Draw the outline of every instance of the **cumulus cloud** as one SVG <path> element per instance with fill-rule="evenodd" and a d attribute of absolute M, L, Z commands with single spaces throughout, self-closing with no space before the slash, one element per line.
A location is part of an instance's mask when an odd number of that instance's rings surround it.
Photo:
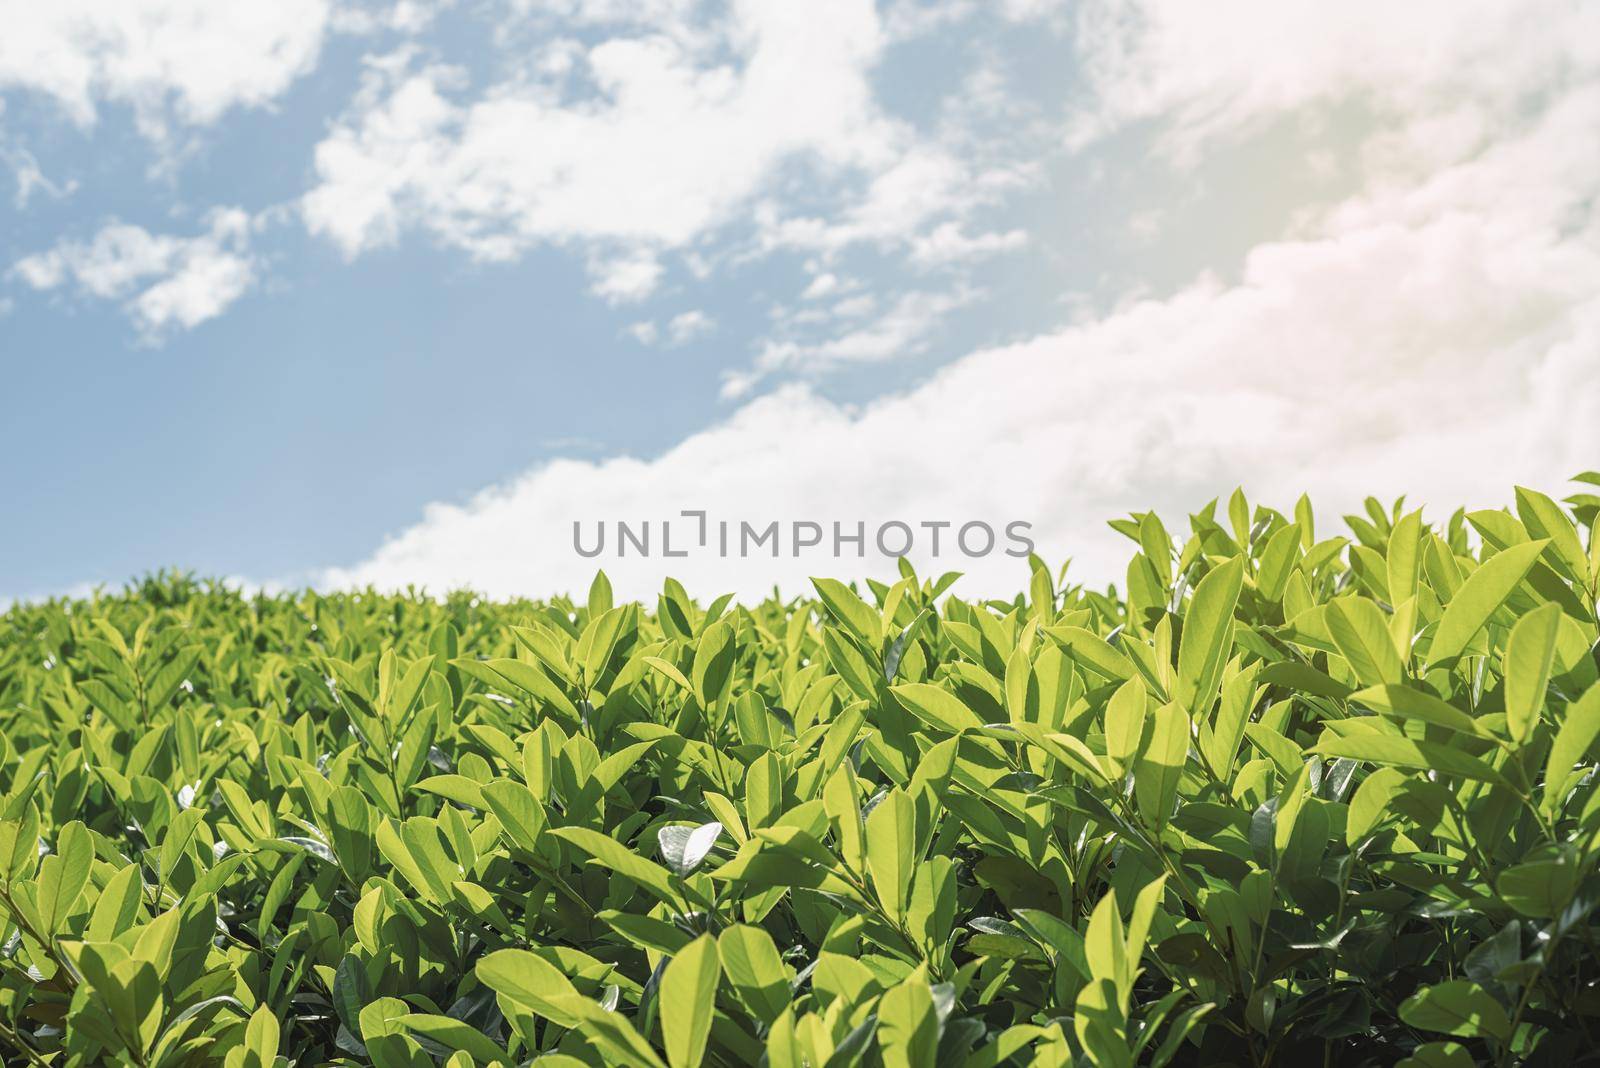
<path fill-rule="evenodd" d="M 190 329 L 217 316 L 255 285 L 259 263 L 250 251 L 252 219 L 239 208 L 219 208 L 208 214 L 205 231 L 191 237 L 156 234 L 136 225 L 109 222 L 88 242 L 64 240 L 52 249 L 23 258 L 13 265 L 10 275 L 37 290 L 52 290 L 70 285 L 85 297 L 119 301 L 147 340 L 156 340 L 173 329 Z"/>
<path fill-rule="evenodd" d="M 1369 130 L 1346 147 L 1360 185 L 1335 203 L 1307 204 L 1281 238 L 1255 246 L 1230 278 L 1208 273 L 1166 295 L 1133 299 L 1028 342 L 970 353 L 923 383 L 856 408 L 794 384 L 757 399 L 654 459 L 556 460 L 459 505 L 438 505 L 359 564 L 327 574 L 329 584 L 472 586 L 500 594 L 583 588 L 598 563 L 628 595 L 647 595 L 670 573 L 702 590 L 731 589 L 756 597 L 776 582 L 793 591 L 813 572 L 891 573 L 869 540 L 864 557 L 712 556 L 583 559 L 572 548 L 573 522 L 669 520 L 685 509 L 707 509 L 712 519 L 857 523 L 1028 520 L 1041 553 L 1098 582 L 1116 579 L 1129 550 L 1103 525 L 1106 517 L 1153 506 L 1175 516 L 1240 483 L 1254 497 L 1286 507 L 1305 489 L 1321 503 L 1324 532 L 1367 492 L 1444 507 L 1503 504 L 1514 481 L 1556 489 L 1600 450 L 1600 147 L 1600 38 L 1582 4 L 1473 4 L 1473 15 L 1432 3 L 1367 18 L 1317 4 L 1205 6 L 1105 1 L 1087 6 L 1079 40 L 1101 96 L 1079 114 L 1081 135 L 1148 120 L 1178 157 L 1276 120 L 1354 101 L 1373 112 Z M 929 559 L 925 542 L 911 554 L 925 566 L 967 570 L 967 591 L 1015 589 L 1024 569 L 1009 557 Z"/>
<path fill-rule="evenodd" d="M 271 3 L 216 3 L 209 0 L 63 0 L 0 0 L 0 89 L 18 88 L 44 94 L 58 101 L 79 124 L 94 122 L 100 101 L 131 106 L 147 134 L 163 135 L 169 123 L 210 124 L 232 108 L 259 106 L 272 100 L 316 63 L 329 21 L 330 0 L 275 0 Z"/>
<path fill-rule="evenodd" d="M 433 505 L 422 521 L 352 568 L 328 575 L 333 584 L 425 582 L 436 589 L 465 585 L 502 593 L 581 588 L 591 567 L 600 562 L 629 594 L 646 595 L 668 573 L 754 595 L 776 580 L 792 590 L 818 569 L 888 573 L 881 559 L 581 559 L 569 540 L 573 521 L 667 519 L 686 508 L 705 508 L 726 519 L 835 521 L 1028 520 L 1041 550 L 1054 560 L 1074 556 L 1079 574 L 1114 580 L 1126 551 L 1102 525 L 1107 517 L 1152 505 L 1176 514 L 1237 483 L 1286 508 L 1303 488 L 1331 507 L 1349 506 L 1367 492 L 1411 495 L 1439 506 L 1496 503 L 1515 480 L 1553 485 L 1589 464 L 1600 443 L 1600 396 L 1594 362 L 1600 338 L 1600 258 L 1549 231 L 1528 237 L 1511 257 L 1486 257 L 1494 227 L 1474 219 L 1437 217 L 1408 226 L 1384 221 L 1256 250 L 1239 285 L 1198 284 L 1164 300 L 1141 302 L 1085 326 L 959 360 L 925 385 L 855 412 L 795 386 L 760 399 L 656 459 L 554 462 L 460 506 Z M 997 590 L 1023 579 L 1014 560 L 946 557 L 936 563 L 970 571 L 975 588 Z"/>
<path fill-rule="evenodd" d="M 738 0 L 717 24 L 714 41 L 685 31 L 683 5 L 667 5 L 635 33 L 623 26 L 575 57 L 594 94 L 569 94 L 563 77 L 510 81 L 472 98 L 451 68 L 376 68 L 364 96 L 315 152 L 318 183 L 302 202 L 306 224 L 350 254 L 388 243 L 412 226 L 484 259 L 508 259 L 537 244 L 584 240 L 680 249 L 728 220 L 787 159 L 802 157 L 824 167 L 884 166 L 893 152 L 898 131 L 877 111 L 868 74 L 882 43 L 871 0 L 832 0 L 801 6 Z M 555 46 L 570 57 L 570 42 Z"/>
<path fill-rule="evenodd" d="M 617 306 L 656 295 L 681 264 L 699 279 L 784 254 L 812 260 L 815 277 L 802 299 L 815 299 L 840 283 L 828 265 L 859 245 L 925 271 L 967 264 L 1026 244 L 1021 231 L 973 228 L 973 215 L 1039 179 L 1037 165 L 1013 142 L 1011 121 L 997 128 L 1011 152 L 975 148 L 972 95 L 958 77 L 940 92 L 968 101 L 924 130 L 884 108 L 875 79 L 882 56 L 896 43 L 872 0 L 822 0 L 805 6 L 751 1 L 574 4 L 561 0 L 519 0 L 501 32 L 521 49 L 514 76 L 482 86 L 462 68 L 424 63 L 415 49 L 369 59 L 365 88 L 315 151 L 316 184 L 300 201 L 304 224 L 352 258 L 418 231 L 483 261 L 514 261 L 536 246 L 567 247 L 587 266 L 593 296 Z M 751 351 L 786 351 L 785 369 L 817 356 L 811 375 L 860 350 L 912 352 L 904 325 L 889 324 L 872 337 L 850 330 L 826 343 L 779 336 Z M 749 383 L 768 379 L 777 362 L 741 375 Z M 956 291 L 936 299 L 960 302 Z"/>

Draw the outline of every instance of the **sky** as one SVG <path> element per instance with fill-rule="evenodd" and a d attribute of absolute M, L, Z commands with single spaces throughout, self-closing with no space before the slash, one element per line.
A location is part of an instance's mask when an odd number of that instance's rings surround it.
<path fill-rule="evenodd" d="M 898 521 L 919 533 L 910 556 L 924 569 L 965 571 L 967 593 L 1020 588 L 1027 565 L 1004 553 L 932 552 L 922 523 L 1023 523 L 1040 556 L 1086 582 L 1115 582 L 1131 548 L 1105 521 L 1150 507 L 1180 518 L 1235 487 L 1281 509 L 1309 490 L 1328 530 L 1367 494 L 1406 498 L 1440 520 L 1458 505 L 1503 506 L 1517 483 L 1562 495 L 1569 477 L 1600 460 L 1600 5 L 1564 0 L 1188 2 L 1184 0 L 478 0 L 291 0 L 249 5 L 193 0 L 0 2 L 0 601 L 81 591 L 171 565 L 260 587 L 476 588 L 495 595 L 582 592 L 599 565 L 626 596 L 646 596 L 671 573 L 702 594 L 800 588 L 808 575 L 889 576 L 895 566 L 870 533 Z M 867 546 L 664 558 L 659 525 L 689 510 L 717 521 L 865 525 Z M 572 537 L 618 521 L 658 524 L 655 554 L 585 559 Z"/>

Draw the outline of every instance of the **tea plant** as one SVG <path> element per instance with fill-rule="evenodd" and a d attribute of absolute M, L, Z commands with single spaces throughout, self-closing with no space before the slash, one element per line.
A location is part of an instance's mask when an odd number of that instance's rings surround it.
<path fill-rule="evenodd" d="M 603 574 L 581 604 L 353 594 L 249 596 L 168 574 L 111 596 L 15 607 L 0 619 L 0 1040 L 7 1065 L 278 1065 L 810 1066 L 1579 1064 L 1600 1048 L 1597 839 L 1599 496 L 1516 493 L 1515 509 L 1457 514 L 1437 528 L 1400 504 L 1346 517 L 1347 535 L 1321 535 L 1306 500 L 1286 514 L 1234 498 L 1195 514 L 1181 539 L 1149 513 L 1113 522 L 1137 547 L 1120 593 L 1085 590 L 1035 560 L 1026 596 L 974 603 L 903 565 L 894 584 L 816 580 L 814 598 L 701 606 L 670 580 L 654 605 L 616 604 Z"/>

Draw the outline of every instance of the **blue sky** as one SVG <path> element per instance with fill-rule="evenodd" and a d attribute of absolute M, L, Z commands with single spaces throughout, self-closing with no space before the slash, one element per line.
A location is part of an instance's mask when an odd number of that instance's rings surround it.
<path fill-rule="evenodd" d="M 695 505 L 776 518 L 950 515 L 1029 518 L 1048 555 L 1116 575 L 1105 518 L 1135 507 L 1191 508 L 1241 482 L 1268 498 L 1317 489 L 1337 506 L 1370 491 L 1500 503 L 1514 481 L 1557 484 L 1595 450 L 1597 280 L 1594 153 L 1571 143 L 1600 113 L 1592 10 L 1540 0 L 1540 19 L 1489 1 L 1461 28 L 1428 3 L 1377 30 L 1380 7 L 1288 3 L 1270 17 L 1225 8 L 1208 21 L 1158 0 L 739 3 L 356 3 L 296 0 L 247 11 L 193 1 L 0 3 L 0 356 L 8 386 L 1 452 L 0 596 L 41 596 L 171 565 L 268 584 L 418 583 L 535 592 L 578 586 L 587 566 L 566 548 L 573 519 L 667 515 Z M 677 568 L 740 589 L 803 575 L 803 562 L 756 570 L 707 560 Z M 607 564 L 640 591 L 659 581 L 659 561 Z"/>

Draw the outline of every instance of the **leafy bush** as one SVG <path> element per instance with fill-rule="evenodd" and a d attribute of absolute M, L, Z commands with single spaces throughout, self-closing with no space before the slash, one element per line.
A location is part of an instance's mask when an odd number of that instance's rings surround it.
<path fill-rule="evenodd" d="M 1458 514 L 1439 530 L 1397 505 L 1346 518 L 1353 537 L 1318 538 L 1310 507 L 1204 509 L 1179 541 L 1151 514 L 1113 523 L 1138 544 L 1121 596 L 1069 586 L 1036 561 L 1027 597 L 969 604 L 905 567 L 894 586 L 816 580 L 816 599 L 701 607 L 669 581 L 653 609 L 614 603 L 603 575 L 582 605 L 365 594 L 249 597 L 168 574 L 118 595 L 13 608 L 1 621 L 0 1042 L 12 1064 L 378 1064 L 908 1066 L 1575 1063 L 1594 1054 L 1600 1011 L 1594 917 L 1600 802 L 1593 763 L 1600 724 L 1595 605 L 1600 573 L 1593 495 L 1557 503 L 1520 490 L 1514 510 Z"/>

